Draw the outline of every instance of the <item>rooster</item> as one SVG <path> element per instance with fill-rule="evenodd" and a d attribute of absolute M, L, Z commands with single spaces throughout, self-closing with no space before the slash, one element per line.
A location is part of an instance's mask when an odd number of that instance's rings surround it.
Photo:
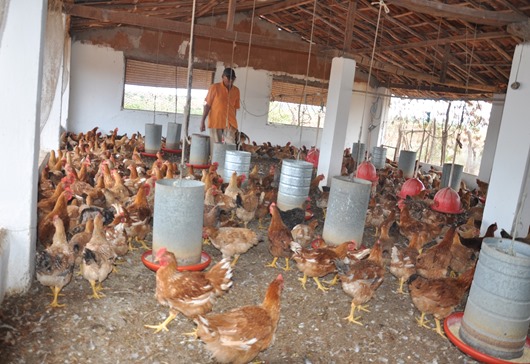
<path fill-rule="evenodd" d="M 145 325 L 145 327 L 155 329 L 155 334 L 163 330 L 168 332 L 167 325 L 176 318 L 179 312 L 191 318 L 208 313 L 212 309 L 215 297 L 219 296 L 229 289 L 232 285 L 232 269 L 228 260 L 224 259 L 213 266 L 208 272 L 192 271 L 187 271 L 179 272 L 177 269 L 177 261 L 174 254 L 165 248 L 159 248 L 154 259 L 160 263 L 160 267 L 157 271 L 156 276 L 156 297 L 159 303 L 165 306 L 169 306 L 169 315 L 165 321 L 157 325 Z"/>
<path fill-rule="evenodd" d="M 211 352 L 216 361 L 223 363 L 245 364 L 251 361 L 262 351 L 266 349 L 272 344 L 280 316 L 281 298 L 284 282 L 282 275 L 278 275 L 276 279 L 270 283 L 262 304 L 258 306 L 247 306 L 236 308 L 225 313 L 200 315 L 194 320 L 197 325 L 197 335 L 205 344 L 207 350 Z"/>

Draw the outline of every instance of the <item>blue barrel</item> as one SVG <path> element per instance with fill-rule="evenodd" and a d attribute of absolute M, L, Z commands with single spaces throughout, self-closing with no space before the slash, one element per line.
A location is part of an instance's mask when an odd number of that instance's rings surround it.
<path fill-rule="evenodd" d="M 308 197 L 313 171 L 313 164 L 305 161 L 297 160 L 283 159 L 282 164 L 280 178 L 277 201 L 277 205 L 280 210 L 286 211 L 295 208 L 300 208 Z"/>
<path fill-rule="evenodd" d="M 250 166 L 251 157 L 251 153 L 243 151 L 231 150 L 227 150 L 225 154 L 225 159 L 223 173 L 223 179 L 227 182 L 229 181 L 234 171 L 236 172 L 238 176 L 245 175 L 248 177 Z"/>
<path fill-rule="evenodd" d="M 182 179 L 163 179 L 156 181 L 154 205 L 153 228 L 153 241 L 152 245 L 154 255 L 162 246 L 175 254 L 178 264 L 184 266 L 197 264 L 201 262 L 203 217 L 204 205 L 204 183 L 199 181 Z"/>
<path fill-rule="evenodd" d="M 495 238 L 485 238 L 482 244 L 476 269 L 459 332 L 460 337 L 464 342 L 478 351 L 497 358 L 506 359 L 515 359 L 523 355 L 530 322 L 530 245 L 509 239 Z"/>

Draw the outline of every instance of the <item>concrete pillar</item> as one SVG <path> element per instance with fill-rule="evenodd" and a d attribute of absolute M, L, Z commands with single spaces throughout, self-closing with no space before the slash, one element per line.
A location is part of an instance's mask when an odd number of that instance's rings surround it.
<path fill-rule="evenodd" d="M 495 94 L 490 113 L 489 123 L 484 146 L 478 178 L 482 181 L 489 182 L 491 174 L 497 143 L 497 138 L 498 138 L 502 115 L 505 103 L 505 94 Z"/>
<path fill-rule="evenodd" d="M 503 228 L 509 232 L 516 223 L 516 214 L 528 184 L 528 172 L 530 145 L 530 129 L 527 125 L 529 120 L 527 106 L 530 99 L 530 52 L 530 43 L 524 43 L 517 46 L 515 50 L 502 118 L 497 143 L 481 230 L 483 234 L 490 224 L 497 222 L 499 229 Z M 530 218 L 530 199 L 527 195 L 520 218 L 521 223 L 517 227 L 517 236 L 526 236 Z M 515 82 L 519 82 L 519 87 L 511 87 Z"/>
<path fill-rule="evenodd" d="M 356 63 L 354 60 L 345 58 L 334 58 L 332 61 L 327 100 L 325 121 L 320 144 L 320 155 L 318 169 L 318 174 L 324 174 L 323 185 L 330 186 L 332 177 L 340 175 L 348 122 L 348 116 L 350 112 L 350 105 L 352 98 L 352 94 Z"/>
<path fill-rule="evenodd" d="M 0 32 L 0 108 L 2 110 L 3 120 L 0 136 L 1 151 L 10 158 L 10 166 L 17 166 L 10 173 L 11 178 L 0 178 L 0 200 L 2 204 L 0 211 L 1 228 L 5 228 L 5 238 L 0 243 L 0 262 L 7 262 L 7 268 L 0 265 L 0 301 L 8 293 L 22 292 L 29 288 L 33 279 L 35 254 L 37 216 L 36 211 L 38 170 L 37 165 L 40 146 L 39 140 L 40 100 L 42 69 L 42 54 L 44 27 L 47 10 L 47 1 L 20 0 L 9 2 Z"/>

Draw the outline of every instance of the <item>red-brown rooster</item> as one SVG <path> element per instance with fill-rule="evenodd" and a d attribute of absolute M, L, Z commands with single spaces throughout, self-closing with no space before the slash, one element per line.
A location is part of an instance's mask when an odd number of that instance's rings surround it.
<path fill-rule="evenodd" d="M 276 262 L 280 257 L 285 259 L 286 264 L 284 270 L 289 271 L 289 260 L 292 254 L 290 246 L 292 239 L 291 230 L 283 222 L 278 209 L 275 203 L 272 203 L 269 208 L 272 216 L 270 224 L 268 229 L 269 251 L 274 258 L 272 262 L 265 266 L 270 267 L 277 268 Z"/>

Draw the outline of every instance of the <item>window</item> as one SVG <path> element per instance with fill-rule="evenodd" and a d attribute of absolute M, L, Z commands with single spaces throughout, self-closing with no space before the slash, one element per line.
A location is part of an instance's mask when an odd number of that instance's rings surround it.
<path fill-rule="evenodd" d="M 184 108 L 186 101 L 188 77 L 187 78 L 188 69 L 184 67 L 146 62 L 130 59 L 126 59 L 123 109 L 155 111 L 173 113 L 184 113 Z M 209 87 L 213 81 L 213 71 L 198 69 L 194 69 L 192 77 L 191 103 L 190 114 L 202 115 L 205 96 Z"/>
<path fill-rule="evenodd" d="M 309 127 L 323 127 L 325 112 L 325 108 L 327 93 L 327 86 L 314 84 L 306 86 L 304 91 L 304 83 L 289 82 L 284 80 L 273 79 L 272 83 L 271 98 L 269 109 L 268 123 Z"/>
<path fill-rule="evenodd" d="M 478 176 L 491 109 L 491 103 L 480 101 L 442 101 L 394 98 L 391 99 L 388 121 L 385 128 L 383 145 L 402 150 L 417 151 L 417 156 L 423 163 L 441 166 L 445 163 L 452 163 L 456 151 L 455 163 L 464 165 L 464 172 Z"/>

